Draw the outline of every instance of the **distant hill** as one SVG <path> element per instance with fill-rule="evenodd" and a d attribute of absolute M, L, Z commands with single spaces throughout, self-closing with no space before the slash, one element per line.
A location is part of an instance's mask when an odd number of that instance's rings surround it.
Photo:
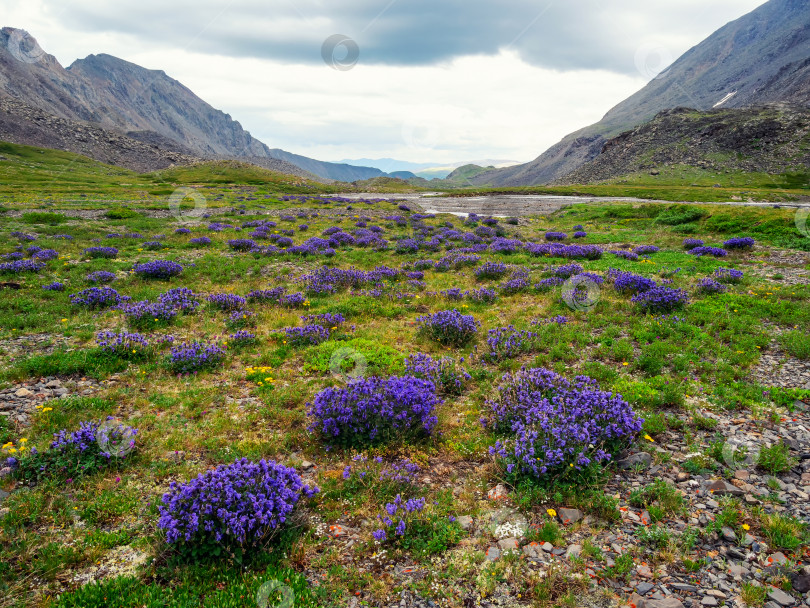
<path fill-rule="evenodd" d="M 810 108 L 785 104 L 772 104 L 764 107 L 741 109 L 716 109 L 703 112 L 685 108 L 662 111 L 652 120 L 606 142 L 600 154 L 593 160 L 555 182 L 559 184 L 585 184 L 614 180 L 629 175 L 643 172 L 655 176 L 663 173 L 669 180 L 675 171 L 694 168 L 724 175 L 729 173 L 810 174 Z"/>
<path fill-rule="evenodd" d="M 638 92 L 609 111 L 600 122 L 569 135 L 530 163 L 493 171 L 477 176 L 473 181 L 478 185 L 513 186 L 547 183 L 568 174 L 596 157 L 608 139 L 648 121 L 661 111 L 684 106 L 706 111 L 715 107 L 740 108 L 776 102 L 810 105 L 810 3 L 806 0 L 771 0 L 752 12 L 726 25 L 683 55 L 667 70 Z"/>
<path fill-rule="evenodd" d="M 329 180 L 349 181 L 383 175 L 378 169 L 323 162 L 269 147 L 254 137 L 227 114 L 212 107 L 179 82 L 160 70 L 150 70 L 107 54 L 92 55 L 76 61 L 65 70 L 53 56 L 41 50 L 35 40 L 22 30 L 5 27 L 0 30 L 0 98 L 12 98 L 57 118 L 88 123 L 162 148 L 170 148 L 199 158 L 277 159 Z M 23 138 L 26 132 L 25 125 L 11 126 L 14 114 L 6 115 L 7 130 Z"/>

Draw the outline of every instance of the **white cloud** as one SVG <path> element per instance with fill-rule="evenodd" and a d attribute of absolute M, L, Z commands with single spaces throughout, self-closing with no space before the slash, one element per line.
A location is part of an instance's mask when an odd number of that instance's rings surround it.
<path fill-rule="evenodd" d="M 507 0 L 503 2 L 398 0 L 383 12 L 389 0 L 347 0 L 336 3 L 307 0 L 124 0 L 111 3 L 106 0 L 4 0 L 4 24 L 27 29 L 65 65 L 91 53 L 108 53 L 150 68 L 164 70 L 214 106 L 227 112 L 266 144 L 322 159 L 387 156 L 406 160 L 448 162 L 487 157 L 529 160 L 570 132 L 599 120 L 611 107 L 641 87 L 660 65 L 662 56 L 676 58 L 726 22 L 756 7 L 762 0 L 568 0 Z M 355 37 L 361 50 L 358 64 L 348 72 L 329 69 L 320 58 L 320 41 L 337 31 Z"/>

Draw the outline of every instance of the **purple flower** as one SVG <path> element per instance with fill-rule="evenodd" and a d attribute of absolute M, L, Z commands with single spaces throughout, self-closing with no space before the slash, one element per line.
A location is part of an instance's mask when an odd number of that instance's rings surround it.
<path fill-rule="evenodd" d="M 217 344 L 212 342 L 184 342 L 172 348 L 166 362 L 167 366 L 173 373 L 186 374 L 218 367 L 223 361 L 225 357 L 225 350 Z"/>
<path fill-rule="evenodd" d="M 713 247 L 705 246 L 700 246 L 689 249 L 689 253 L 698 256 L 709 255 L 715 257 L 725 257 L 728 253 L 725 249 Z"/>
<path fill-rule="evenodd" d="M 410 376 L 398 377 L 394 376 L 386 379 L 376 377 L 366 378 L 353 382 L 344 388 L 327 388 L 321 391 L 309 405 L 308 414 L 312 421 L 308 430 L 317 432 L 326 440 L 344 444 L 368 443 L 415 435 L 430 434 L 438 421 L 435 412 L 436 406 L 442 402 L 436 395 L 436 389 L 432 382 Z"/>
<path fill-rule="evenodd" d="M 38 262 L 31 260 L 16 260 L 11 262 L 0 263 L 0 274 L 18 274 L 32 272 L 38 272 L 47 266 L 44 262 Z"/>
<path fill-rule="evenodd" d="M 689 302 L 688 294 L 683 290 L 659 286 L 633 296 L 630 300 L 636 303 L 644 310 L 648 312 L 670 312 L 683 306 Z"/>
<path fill-rule="evenodd" d="M 89 247 L 91 248 L 86 248 L 83 252 L 86 256 L 94 259 L 101 258 L 105 258 L 109 259 L 116 258 L 118 254 L 118 249 L 111 247 Z"/>
<path fill-rule="evenodd" d="M 709 294 L 715 294 L 722 293 L 728 290 L 728 286 L 718 282 L 708 276 L 699 281 L 696 286 L 696 290 L 698 293 Z"/>
<path fill-rule="evenodd" d="M 561 232 L 550 231 L 545 233 L 545 239 L 548 241 L 562 241 L 564 240 L 569 236 L 565 233 Z"/>
<path fill-rule="evenodd" d="M 704 241 L 699 239 L 689 238 L 685 238 L 682 243 L 684 249 L 690 250 L 704 245 Z"/>
<path fill-rule="evenodd" d="M 96 309 L 107 308 L 118 305 L 131 298 L 121 295 L 115 289 L 105 286 L 100 288 L 96 287 L 86 289 L 70 296 L 71 301 L 74 305 L 83 306 L 90 309 Z"/>
<path fill-rule="evenodd" d="M 260 459 L 258 463 L 242 458 L 229 465 L 220 465 L 214 470 L 210 470 L 183 484 L 171 483 L 169 491 L 162 497 L 158 525 L 165 533 L 168 544 L 198 544 L 215 543 L 225 545 L 237 544 L 244 547 L 260 545 L 277 528 L 287 522 L 301 496 L 310 496 L 319 490 L 305 486 L 295 469 Z"/>
<path fill-rule="evenodd" d="M 180 275 L 183 271 L 183 266 L 175 262 L 164 260 L 157 260 L 140 264 L 136 264 L 133 268 L 133 272 L 143 278 L 168 279 L 172 277 Z"/>
<path fill-rule="evenodd" d="M 472 315 L 463 315 L 457 309 L 452 309 L 418 317 L 416 321 L 419 326 L 419 333 L 446 346 L 461 346 L 472 340 L 477 332 L 480 325 Z"/>
<path fill-rule="evenodd" d="M 106 271 L 97 271 L 87 274 L 85 278 L 89 283 L 100 283 L 104 284 L 113 282 L 116 277 L 115 273 L 110 272 Z"/>
<path fill-rule="evenodd" d="M 501 381 L 496 398 L 488 403 L 492 413 L 486 424 L 504 435 L 489 451 L 503 458 L 507 465 L 518 466 L 522 472 L 539 477 L 571 467 L 579 470 L 593 463 L 601 463 L 610 460 L 612 454 L 631 441 L 640 430 L 643 422 L 621 396 L 599 390 L 597 382 L 587 377 L 577 377 L 573 384 L 558 374 L 542 368 L 522 370 L 514 375 L 506 374 Z"/>
<path fill-rule="evenodd" d="M 50 291 L 58 291 L 60 292 L 65 290 L 65 285 L 60 282 L 53 282 L 42 287 L 42 289 Z"/>
<path fill-rule="evenodd" d="M 755 239 L 748 237 L 735 237 L 724 242 L 723 247 L 728 250 L 752 250 L 755 244 Z"/>
<path fill-rule="evenodd" d="M 716 280 L 722 283 L 738 283 L 743 280 L 744 272 L 734 269 L 721 268 L 716 269 L 714 274 Z"/>

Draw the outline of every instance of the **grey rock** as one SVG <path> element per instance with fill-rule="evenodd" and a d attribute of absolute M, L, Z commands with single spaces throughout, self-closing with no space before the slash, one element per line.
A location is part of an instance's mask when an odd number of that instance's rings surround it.
<path fill-rule="evenodd" d="M 768 594 L 768 598 L 776 602 L 782 606 L 791 606 L 797 602 L 794 598 L 783 591 L 779 589 L 771 589 Z"/>

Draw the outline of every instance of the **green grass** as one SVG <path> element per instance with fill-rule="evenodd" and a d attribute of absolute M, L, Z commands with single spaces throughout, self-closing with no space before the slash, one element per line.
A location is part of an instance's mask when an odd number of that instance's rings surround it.
<path fill-rule="evenodd" d="M 79 208 L 96 210 L 95 219 L 29 224 L 17 213 L 0 215 L 0 254 L 16 249 L 11 231 L 36 232 L 38 246 L 57 249 L 61 255 L 38 274 L 16 277 L 20 290 L 0 289 L 0 347 L 2 388 L 57 375 L 75 396 L 44 401 L 25 427 L 0 416 L 0 442 L 46 449 L 57 431 L 75 429 L 81 421 L 115 416 L 138 428 L 138 448 L 127 465 L 18 489 L 2 504 L 10 512 L 0 520 L 0 607 L 34 605 L 50 594 L 52 606 L 165 606 L 206 605 L 255 605 L 255 592 L 269 568 L 302 587 L 299 606 L 341 604 L 357 591 L 368 604 L 398 595 L 398 584 L 365 564 L 380 549 L 369 536 L 385 504 L 396 496 L 425 498 L 434 510 L 405 544 L 390 545 L 387 559 L 431 572 L 417 583 L 419 593 L 457 608 L 456 599 L 505 584 L 530 591 L 539 585 L 523 559 L 484 565 L 483 549 L 448 519 L 468 514 L 483 526 L 495 506 L 481 497 L 497 483 L 507 484 L 514 505 L 531 523 L 529 538 L 563 547 L 572 543 L 572 527 L 552 522 L 546 509 L 577 508 L 593 518 L 582 560 L 600 561 L 600 529 L 613 530 L 621 520 L 620 501 L 648 511 L 655 525 L 603 575 L 624 582 L 636 563 L 680 559 L 688 571 L 706 568 L 697 540 L 656 532 L 685 514 L 685 503 L 674 487 L 661 481 L 638 489 L 606 487 L 616 470 L 596 468 L 539 481 L 506 471 L 487 451 L 498 437 L 480 424 L 504 373 L 542 365 L 572 378 L 584 373 L 625 398 L 645 419 L 642 437 L 630 449 L 651 451 L 657 464 L 672 466 L 655 448 L 675 432 L 698 457 L 682 465 L 687 471 L 709 475 L 723 471 L 713 420 L 705 412 L 756 419 L 801 415 L 795 401 L 810 397 L 809 391 L 760 385 L 751 372 L 781 333 L 783 350 L 795 339 L 799 353 L 810 322 L 810 287 L 766 282 L 777 268 L 764 249 L 797 238 L 789 210 L 665 204 L 576 204 L 553 215 L 500 224 L 507 238 L 541 240 L 544 231 L 584 224 L 590 243 L 657 244 L 662 251 L 635 263 L 610 255 L 581 265 L 601 275 L 613 266 L 660 280 L 664 275 L 694 296 L 695 283 L 722 266 L 744 270 L 745 280 L 722 295 L 694 297 L 674 321 L 645 315 L 629 299 L 604 283 L 594 309 L 574 312 L 561 299 L 559 290 L 502 295 L 494 303 L 450 302 L 440 292 L 455 286 L 463 291 L 480 287 L 470 266 L 448 272 L 424 271 L 424 290 L 396 280 L 384 298 L 342 289 L 330 296 L 312 297 L 308 306 L 294 311 L 268 303 L 248 306 L 256 314 L 256 342 L 241 349 L 229 348 L 221 367 L 203 374 L 179 377 L 160 364 L 170 346 L 161 342 L 145 357 L 111 358 L 96 349 L 98 331 L 133 329 L 119 310 L 89 311 L 71 305 L 69 295 L 87 287 L 86 275 L 99 269 L 118 273 L 113 287 L 134 300 L 155 299 L 169 288 L 188 287 L 201 294 L 285 287 L 289 293 L 303 289 L 297 278 L 325 264 L 365 270 L 443 257 L 444 250 L 400 256 L 389 250 L 339 249 L 333 258 L 234 254 L 226 242 L 251 230 L 210 232 L 205 222 L 188 223 L 191 235 L 176 234 L 177 220 L 160 216 L 176 184 L 194 185 L 217 212 L 244 205 L 244 215 L 228 211 L 215 219 L 234 225 L 273 218 L 279 229 L 294 226 L 276 217 L 302 205 L 279 200 L 282 189 L 270 183 L 206 183 L 206 167 L 196 167 L 145 176 L 107 172 L 95 165 L 69 165 L 79 173 L 57 184 L 46 207 L 36 188 L 2 180 L 0 202 L 11 209 L 51 214 Z M 293 543 L 269 545 L 273 552 L 242 567 L 229 562 L 201 564 L 176 559 L 157 530 L 157 503 L 170 482 L 184 480 L 240 457 L 272 459 L 297 468 L 306 459 L 316 464 L 307 474 L 322 490 L 305 506 L 321 519 L 301 528 Z M 361 360 L 368 374 L 403 374 L 405 356 L 419 352 L 461 361 L 472 377 L 458 394 L 445 394 L 437 412 L 441 433 L 420 442 L 394 440 L 367 448 L 364 455 L 391 463 L 407 458 L 423 467 L 414 483 L 401 486 L 342 478 L 356 451 L 326 444 L 308 431 L 308 405 L 322 388 L 344 386 L 354 365 Z M 369 205 L 311 205 L 321 216 L 298 220 L 310 228 L 292 235 L 297 244 L 335 224 L 350 232 L 362 215 L 392 243 L 413 231 L 383 218 L 399 212 L 396 202 Z M 469 346 L 444 346 L 418 336 L 417 316 L 452 307 L 475 317 L 482 327 Z M 792 550 L 806 541 L 804 528 L 792 519 L 767 519 L 724 503 L 721 519 L 739 532 L 745 522 L 772 546 Z M 231 332 L 227 316 L 203 304 L 196 313 L 179 316 L 173 324 L 143 330 L 153 339 L 220 339 Z M 302 314 L 342 313 L 348 320 L 327 342 L 310 347 L 284 344 L 283 328 L 303 325 Z M 752 234 L 762 249 L 717 260 L 692 257 L 681 248 L 685 228 L 714 246 L 736 234 Z M 515 356 L 483 364 L 488 330 L 509 325 L 535 332 L 530 348 Z M 120 553 L 142 552 L 147 563 L 124 576 L 81 587 L 70 582 Z M 482 259 L 521 266 L 534 284 L 566 260 L 483 252 Z M 187 268 L 171 281 L 144 281 L 128 272 L 134 263 L 154 259 L 175 259 Z M 0 173 L 25 161 L 42 174 L 72 157 L 12 147 Z M 553 584 L 538 591 L 564 604 L 577 594 L 571 573 L 593 566 L 571 562 Z M 763 472 L 780 474 L 790 462 L 790 454 L 775 446 L 762 460 Z M 339 524 L 356 530 L 358 540 L 351 548 L 325 535 L 321 526 Z M 118 258 L 89 260 L 81 252 L 94 242 L 119 248 Z M 422 221 L 435 231 L 448 221 L 457 229 L 468 230 L 457 217 L 442 215 Z M 83 378 L 103 379 L 90 396 L 76 396 Z M 161 233 L 165 250 L 148 252 L 141 245 Z M 188 239 L 204 235 L 213 239 L 208 249 L 193 249 Z M 252 180 L 219 166 L 217 180 Z M 40 286 L 57 280 L 67 284 L 66 292 L 45 292 Z M 559 314 L 569 318 L 565 326 L 541 322 Z M 139 232 L 143 238 L 107 238 L 107 234 Z M 319 582 L 304 591 L 300 572 Z M 74 240 L 53 239 L 68 232 Z"/>

